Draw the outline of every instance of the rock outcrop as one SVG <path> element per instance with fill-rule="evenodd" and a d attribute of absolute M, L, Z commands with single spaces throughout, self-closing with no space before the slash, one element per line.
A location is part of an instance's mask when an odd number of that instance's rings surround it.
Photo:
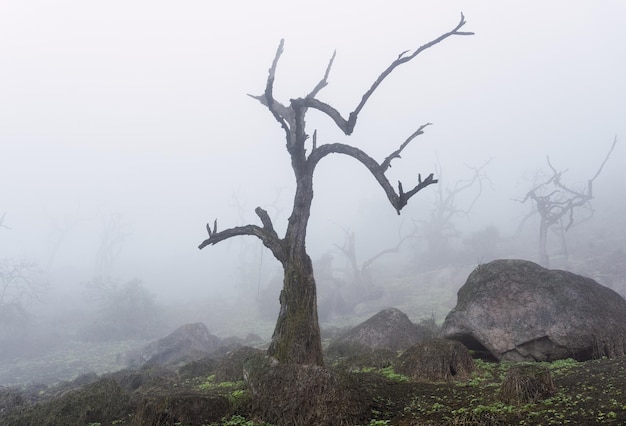
<path fill-rule="evenodd" d="M 395 308 L 386 308 L 378 313 L 332 341 L 328 348 L 327 353 L 340 356 L 353 355 L 364 350 L 385 349 L 395 351 L 404 350 L 425 338 L 430 333 L 426 329 L 411 322 L 406 314 Z"/>
<path fill-rule="evenodd" d="M 547 361 L 569 358 L 584 360 L 601 357 L 614 357 L 624 355 L 626 348 L 626 301 L 614 291 L 588 278 L 565 271 L 546 269 L 532 262 L 521 260 L 497 260 L 479 266 L 469 276 L 463 287 L 459 289 L 457 305 L 446 317 L 442 330 L 443 337 L 460 341 L 470 349 L 485 350 L 499 360 L 522 361 Z"/>
<path fill-rule="evenodd" d="M 146 364 L 170 365 L 189 362 L 203 358 L 218 349 L 220 342 L 219 338 L 211 334 L 205 324 L 201 323 L 192 323 L 183 325 L 167 336 L 153 342 L 148 345 L 141 351 L 141 355 Z"/>

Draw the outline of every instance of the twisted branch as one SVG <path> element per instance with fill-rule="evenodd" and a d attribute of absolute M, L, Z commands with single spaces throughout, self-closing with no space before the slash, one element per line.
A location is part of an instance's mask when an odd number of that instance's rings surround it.
<path fill-rule="evenodd" d="M 336 143 L 320 145 L 312 152 L 308 159 L 310 169 L 312 170 L 319 161 L 324 157 L 330 154 L 342 154 L 347 155 L 357 160 L 367 168 L 375 178 L 385 192 L 390 202 L 399 215 L 401 209 L 405 206 L 410 198 L 425 187 L 438 182 L 432 173 L 423 180 L 420 174 L 418 174 L 418 184 L 409 191 L 404 193 L 402 183 L 398 181 L 398 192 L 395 191 L 385 174 L 386 169 L 374 159 L 366 153 L 358 148 L 346 144 Z M 390 158 L 393 154 L 392 153 L 385 161 Z M 388 161 L 385 166 L 388 167 Z"/>
<path fill-rule="evenodd" d="M 260 239 L 265 246 L 270 249 L 276 258 L 282 262 L 286 260 L 286 251 L 282 240 L 278 236 L 274 228 L 268 213 L 264 209 L 257 207 L 254 211 L 261 220 L 263 228 L 252 224 L 230 228 L 220 231 L 217 230 L 217 218 L 214 222 L 212 229 L 208 223 L 206 226 L 209 238 L 203 241 L 198 247 L 200 250 L 209 245 L 214 245 L 222 241 L 232 237 L 246 235 L 255 236 Z"/>

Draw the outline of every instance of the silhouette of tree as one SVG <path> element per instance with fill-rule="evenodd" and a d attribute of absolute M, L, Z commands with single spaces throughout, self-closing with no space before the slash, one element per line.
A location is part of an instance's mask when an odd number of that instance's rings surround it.
<path fill-rule="evenodd" d="M 455 221 L 460 217 L 469 215 L 483 192 L 483 184 L 491 182 L 484 171 L 491 160 L 487 160 L 484 164 L 479 167 L 466 166 L 473 172 L 469 178 L 457 180 L 453 185 L 445 184 L 444 173 L 441 165 L 438 161 L 435 166 L 435 171 L 441 183 L 437 185 L 434 203 L 429 218 L 418 222 L 421 235 L 427 243 L 427 252 L 423 259 L 430 263 L 445 261 L 451 259 L 450 253 L 452 249 L 450 239 L 459 238 L 461 234 L 455 225 Z M 469 202 L 461 206 L 458 198 L 469 193 L 472 197 Z"/>
<path fill-rule="evenodd" d="M 459 23 L 450 31 L 412 51 L 402 52 L 379 76 L 365 93 L 354 110 L 345 118 L 332 106 L 318 99 L 317 95 L 327 84 L 335 54 L 331 57 L 324 76 L 307 96 L 291 99 L 287 105 L 275 99 L 273 94 L 276 70 L 283 51 L 284 39 L 280 43 L 270 69 L 264 93 L 258 96 L 251 96 L 265 106 L 284 130 L 287 150 L 290 156 L 296 182 L 296 188 L 293 206 L 284 237 L 279 237 L 266 210 L 258 206 L 255 211 L 263 226 L 250 224 L 218 231 L 216 219 L 212 226 L 207 224 L 208 238 L 199 245 L 200 249 L 235 236 L 247 235 L 256 236 L 282 264 L 284 272 L 283 288 L 279 298 L 281 307 L 268 353 L 280 362 L 287 363 L 323 365 L 323 359 L 318 318 L 316 288 L 312 263 L 305 246 L 307 228 L 313 197 L 313 172 L 322 159 L 331 154 L 342 154 L 354 158 L 370 171 L 384 191 L 389 201 L 398 213 L 416 193 L 437 181 L 431 173 L 424 179 L 418 174 L 418 184 L 406 192 L 400 181 L 396 191 L 385 174 L 391 164 L 414 138 L 422 134 L 429 123 L 422 125 L 380 163 L 356 146 L 340 143 L 318 144 L 316 130 L 310 138 L 306 130 L 306 116 L 310 109 L 316 110 L 329 117 L 346 136 L 352 135 L 360 113 L 372 95 L 380 85 L 397 67 L 414 59 L 417 55 L 451 36 L 474 34 L 460 31 L 466 22 L 462 14 Z"/>
<path fill-rule="evenodd" d="M 529 191 L 521 202 L 532 200 L 535 209 L 522 221 L 522 225 L 528 217 L 536 212 L 540 217 L 539 240 L 539 263 L 549 268 L 549 258 L 547 250 L 547 241 L 549 228 L 559 224 L 558 232 L 560 236 L 563 254 L 567 256 L 565 234 L 575 223 L 574 212 L 585 208 L 588 213 L 587 219 L 593 215 L 593 209 L 591 203 L 593 196 L 593 182 L 600 174 L 616 145 L 618 137 L 615 137 L 610 149 L 594 176 L 587 181 L 587 188 L 577 188 L 563 183 L 562 177 L 567 170 L 559 171 L 552 165 L 550 158 L 546 157 L 551 174 L 546 180 L 536 185 Z"/>

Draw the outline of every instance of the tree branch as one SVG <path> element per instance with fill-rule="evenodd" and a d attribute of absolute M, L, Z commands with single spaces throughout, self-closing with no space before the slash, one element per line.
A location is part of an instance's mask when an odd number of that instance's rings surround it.
<path fill-rule="evenodd" d="M 264 94 L 260 96 L 250 95 L 249 96 L 257 100 L 267 107 L 274 117 L 285 131 L 288 149 L 290 148 L 294 143 L 291 131 L 294 116 L 293 111 L 275 100 L 273 97 L 273 86 L 278 62 L 284 50 L 284 39 L 281 39 L 271 66 L 268 73 L 268 77 Z"/>
<path fill-rule="evenodd" d="M 286 251 L 282 241 L 278 236 L 274 229 L 268 214 L 264 209 L 258 207 L 254 210 L 261 220 L 263 226 L 262 228 L 256 225 L 248 225 L 229 228 L 222 231 L 217 231 L 217 220 L 214 221 L 212 230 L 209 224 L 205 225 L 210 238 L 203 241 L 198 247 L 200 250 L 209 245 L 214 245 L 222 241 L 232 237 L 246 235 L 255 236 L 260 239 L 265 246 L 270 249 L 276 258 L 283 263 L 286 259 Z"/>
<path fill-rule="evenodd" d="M 399 252 L 402 245 L 406 241 L 410 238 L 414 237 L 415 231 L 408 235 L 402 236 L 394 247 L 388 248 L 379 252 L 367 260 L 362 264 L 362 269 L 365 270 L 370 267 L 372 263 L 373 263 L 380 258 L 385 255 Z"/>
<path fill-rule="evenodd" d="M 598 170 L 594 176 L 589 182 L 589 186 L 591 187 L 591 182 L 592 182 L 598 177 L 602 170 L 604 166 L 608 160 L 616 145 L 618 140 L 616 135 L 610 149 L 601 165 Z"/>
<path fill-rule="evenodd" d="M 328 82 L 327 82 L 330 72 L 332 66 L 335 58 L 336 56 L 336 51 L 334 51 L 326 70 L 324 76 L 316 86 L 306 97 L 309 98 L 314 98 L 318 94 L 320 90 L 327 86 Z"/>
<path fill-rule="evenodd" d="M 396 158 L 401 158 L 400 154 L 407 145 L 416 137 L 424 133 L 424 129 L 428 126 L 433 124 L 431 123 L 426 123 L 418 128 L 412 135 L 408 137 L 402 145 L 395 151 L 386 158 L 381 164 L 381 168 L 383 172 L 387 170 L 390 166 L 391 161 Z"/>
<path fill-rule="evenodd" d="M 5 215 L 6 217 L 6 212 L 4 212 L 0 218 L 0 228 L 11 229 L 5 225 L 4 226 Z"/>
<path fill-rule="evenodd" d="M 461 19 L 454 29 L 419 47 L 412 54 L 405 56 L 408 51 L 402 52 L 379 76 L 374 82 L 368 91 L 363 95 L 361 100 L 353 112 L 350 113 L 347 120 L 343 118 L 339 112 L 331 106 L 312 97 L 308 97 L 300 101 L 304 102 L 305 106 L 319 110 L 329 116 L 346 135 L 350 135 L 353 131 L 359 114 L 371 96 L 384 80 L 396 68 L 401 65 L 414 59 L 417 55 L 431 47 L 452 36 L 459 35 L 473 35 L 473 32 L 463 32 L 458 30 L 466 24 L 464 16 L 461 12 Z"/>
<path fill-rule="evenodd" d="M 373 175 L 385 192 L 390 202 L 399 215 L 401 209 L 405 206 L 410 198 L 425 187 L 438 182 L 432 173 L 423 181 L 420 174 L 418 174 L 418 184 L 408 192 L 404 192 L 401 182 L 398 182 L 398 192 L 396 192 L 385 175 L 385 169 L 375 160 L 363 151 L 355 147 L 349 145 L 338 143 L 320 145 L 311 154 L 308 159 L 310 170 L 314 169 L 316 164 L 325 156 L 334 153 L 347 155 L 355 159 L 364 165 Z"/>

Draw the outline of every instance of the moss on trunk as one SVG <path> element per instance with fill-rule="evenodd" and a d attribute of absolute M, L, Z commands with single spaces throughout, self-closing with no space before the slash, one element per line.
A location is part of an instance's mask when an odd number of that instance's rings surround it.
<path fill-rule="evenodd" d="M 303 254 L 286 262 L 284 266 L 284 285 L 280 297 L 281 308 L 270 346 L 268 350 L 269 355 L 284 363 L 323 365 L 323 356 L 317 310 L 317 303 L 316 288 L 311 261 L 307 254 Z"/>

